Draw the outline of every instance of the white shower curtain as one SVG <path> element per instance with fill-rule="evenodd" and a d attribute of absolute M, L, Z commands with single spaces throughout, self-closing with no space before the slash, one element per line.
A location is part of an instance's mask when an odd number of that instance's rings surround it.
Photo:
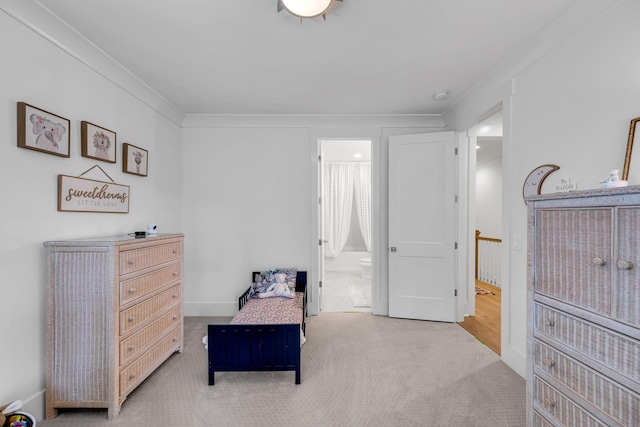
<path fill-rule="evenodd" d="M 354 185 L 356 209 L 358 219 L 362 236 L 366 246 L 367 252 L 371 253 L 371 164 L 367 162 L 356 163 L 354 177 Z"/>
<path fill-rule="evenodd" d="M 354 170 L 354 163 L 350 162 L 327 162 L 325 165 L 325 201 L 324 205 L 325 211 L 325 252 L 325 257 L 337 257 L 344 247 L 349 235 L 351 217 L 354 186 L 353 182 Z"/>
<path fill-rule="evenodd" d="M 324 202 L 325 213 L 324 217 L 325 239 L 325 257 L 337 257 L 344 247 L 349 235 L 353 201 L 355 192 L 356 210 L 363 239 L 368 253 L 371 251 L 371 166 L 369 162 L 326 162 L 324 173 L 325 177 Z"/>

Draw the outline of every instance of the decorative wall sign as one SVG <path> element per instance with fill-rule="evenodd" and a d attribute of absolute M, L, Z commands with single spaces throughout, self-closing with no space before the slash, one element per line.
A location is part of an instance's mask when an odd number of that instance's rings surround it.
<path fill-rule="evenodd" d="M 116 163 L 116 133 L 102 127 L 93 124 L 86 121 L 81 121 L 81 140 L 82 156 L 111 163 Z"/>
<path fill-rule="evenodd" d="M 549 174 L 559 169 L 559 166 L 551 164 L 543 165 L 536 168 L 529 174 L 525 180 L 523 187 L 523 196 L 526 200 L 526 197 L 534 195 L 539 195 L 541 190 L 542 184 L 543 182 Z"/>
<path fill-rule="evenodd" d="M 63 157 L 70 157 L 70 121 L 62 117 L 22 102 L 17 102 L 17 135 L 18 139 L 17 143 L 18 147 L 29 149 Z"/>
<path fill-rule="evenodd" d="M 58 175 L 58 211 L 71 212 L 93 212 L 116 213 L 129 213 L 129 202 L 130 186 L 117 184 L 97 165 L 77 177 L 62 175 Z M 92 180 L 80 177 L 97 166 L 112 182 Z"/>
<path fill-rule="evenodd" d="M 624 163 L 623 168 L 622 180 L 628 180 L 631 167 L 632 151 L 636 134 L 639 134 L 637 139 L 640 141 L 640 126 L 636 125 L 640 122 L 640 117 L 631 120 L 630 125 Z M 634 168 L 634 175 L 637 171 L 637 168 Z"/>
<path fill-rule="evenodd" d="M 123 147 L 123 172 L 143 176 L 147 176 L 148 166 L 148 151 L 124 142 Z"/>

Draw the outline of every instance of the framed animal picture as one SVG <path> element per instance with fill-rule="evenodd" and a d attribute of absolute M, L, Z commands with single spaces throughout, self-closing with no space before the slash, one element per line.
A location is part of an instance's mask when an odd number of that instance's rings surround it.
<path fill-rule="evenodd" d="M 81 156 L 111 163 L 116 163 L 116 133 L 107 129 L 83 120 L 81 123 Z"/>
<path fill-rule="evenodd" d="M 124 142 L 123 147 L 123 172 L 146 177 L 148 172 L 148 151 L 130 144 Z"/>
<path fill-rule="evenodd" d="M 17 124 L 17 143 L 18 147 L 24 148 L 63 157 L 70 157 L 70 121 L 62 117 L 23 102 L 17 102 L 17 113 L 18 117 Z"/>

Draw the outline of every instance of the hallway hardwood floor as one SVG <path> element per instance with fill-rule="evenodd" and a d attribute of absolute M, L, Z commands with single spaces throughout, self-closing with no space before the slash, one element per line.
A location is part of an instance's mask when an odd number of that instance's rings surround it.
<path fill-rule="evenodd" d="M 501 337 L 500 333 L 501 325 L 501 289 L 480 281 L 476 281 L 476 285 L 481 287 L 494 293 L 494 295 L 489 294 L 483 295 L 476 295 L 475 300 L 476 304 L 475 309 L 475 316 L 469 316 L 465 317 L 464 321 L 458 323 L 462 328 L 466 330 L 500 356 L 501 352 Z"/>

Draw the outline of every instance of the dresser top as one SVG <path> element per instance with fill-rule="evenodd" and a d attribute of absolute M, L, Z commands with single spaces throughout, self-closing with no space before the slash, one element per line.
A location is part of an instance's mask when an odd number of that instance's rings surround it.
<path fill-rule="evenodd" d="M 183 237 L 183 234 L 177 233 L 160 233 L 143 237 L 136 237 L 132 234 L 85 238 L 77 239 L 72 239 L 53 241 L 47 241 L 42 244 L 46 247 L 53 246 L 96 246 L 114 246 L 123 244 L 140 243 L 173 238 Z"/>
<path fill-rule="evenodd" d="M 636 185 L 632 186 L 611 188 L 601 188 L 585 190 L 566 192 L 551 193 L 547 194 L 529 196 L 525 198 L 525 202 L 536 201 L 555 200 L 576 199 L 592 197 L 615 196 L 636 195 L 640 194 L 640 185 Z"/>

